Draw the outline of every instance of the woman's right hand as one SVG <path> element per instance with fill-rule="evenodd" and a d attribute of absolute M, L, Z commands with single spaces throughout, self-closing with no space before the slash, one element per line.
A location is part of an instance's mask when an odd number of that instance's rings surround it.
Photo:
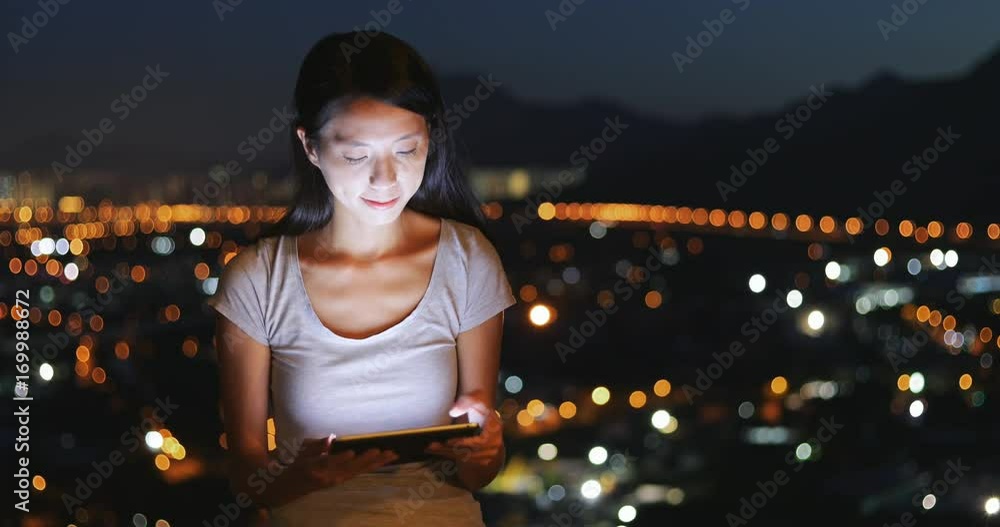
<path fill-rule="evenodd" d="M 287 469 L 299 477 L 294 478 L 306 484 L 308 492 L 340 484 L 360 474 L 372 471 L 398 459 L 398 455 L 390 450 L 370 449 L 364 452 L 357 453 L 353 450 L 333 454 L 329 453 L 330 446 L 335 440 L 335 433 L 326 438 L 305 439 L 300 453 Z"/>

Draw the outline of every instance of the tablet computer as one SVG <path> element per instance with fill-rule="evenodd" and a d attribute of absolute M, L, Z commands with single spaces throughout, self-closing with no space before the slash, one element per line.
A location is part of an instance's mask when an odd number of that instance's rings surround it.
<path fill-rule="evenodd" d="M 331 444 L 329 454 L 335 454 L 354 449 L 356 455 L 360 455 L 370 448 L 375 448 L 394 451 L 399 457 L 392 464 L 397 464 L 430 459 L 437 456 L 423 452 L 432 442 L 444 442 L 453 438 L 478 436 L 481 432 L 481 427 L 476 423 L 460 423 L 454 424 L 387 431 L 374 433 L 340 436 L 336 437 Z"/>

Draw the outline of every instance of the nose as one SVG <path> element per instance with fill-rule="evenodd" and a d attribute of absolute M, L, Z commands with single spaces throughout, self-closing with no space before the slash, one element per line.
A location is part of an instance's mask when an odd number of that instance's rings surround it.
<path fill-rule="evenodd" d="M 370 177 L 370 186 L 375 189 L 379 189 L 390 188 L 396 185 L 397 177 L 394 163 L 390 160 L 380 159 L 374 165 L 372 173 Z"/>

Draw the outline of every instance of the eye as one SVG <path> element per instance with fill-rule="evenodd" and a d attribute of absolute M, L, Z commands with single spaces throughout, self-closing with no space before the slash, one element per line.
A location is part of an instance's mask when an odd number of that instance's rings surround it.
<path fill-rule="evenodd" d="M 415 154 L 415 153 L 417 149 L 415 146 L 414 148 L 408 151 L 405 151 L 397 152 L 397 154 L 408 156 Z"/>
<path fill-rule="evenodd" d="M 359 164 L 360 163 L 364 161 L 367 157 L 368 156 L 364 156 L 359 158 L 353 158 L 345 156 L 344 155 L 344 159 L 347 160 L 348 164 L 353 165 Z"/>

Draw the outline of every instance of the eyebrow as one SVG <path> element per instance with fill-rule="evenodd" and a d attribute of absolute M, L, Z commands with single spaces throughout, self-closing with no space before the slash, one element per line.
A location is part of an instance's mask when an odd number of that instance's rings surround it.
<path fill-rule="evenodd" d="M 349 144 L 353 146 L 371 146 L 367 143 L 355 140 L 345 138 L 339 134 L 336 134 L 333 139 L 337 143 L 345 143 Z M 420 135 L 420 132 L 412 132 L 397 138 L 394 142 L 398 142 L 411 137 Z"/>

